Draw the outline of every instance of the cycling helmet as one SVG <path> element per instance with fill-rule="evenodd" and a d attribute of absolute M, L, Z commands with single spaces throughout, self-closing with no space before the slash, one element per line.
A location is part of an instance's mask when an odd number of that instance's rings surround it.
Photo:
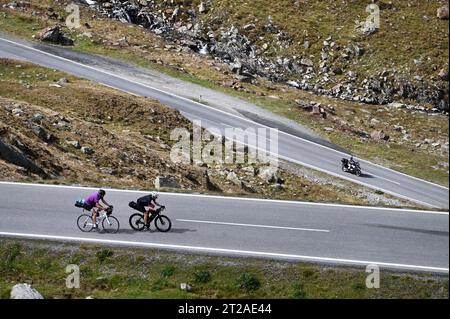
<path fill-rule="evenodd" d="M 100 196 L 104 197 L 106 193 L 103 189 L 100 189 L 98 193 L 100 194 Z"/>
<path fill-rule="evenodd" d="M 158 192 L 153 191 L 151 194 L 152 197 L 156 199 L 156 198 L 160 197 L 159 196 Z"/>

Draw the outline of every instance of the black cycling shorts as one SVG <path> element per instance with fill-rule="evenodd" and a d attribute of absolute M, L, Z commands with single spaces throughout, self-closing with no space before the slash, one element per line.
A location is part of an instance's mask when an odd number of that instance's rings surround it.
<path fill-rule="evenodd" d="M 96 205 L 92 205 L 84 204 L 84 207 L 83 208 L 88 211 L 91 211 L 95 206 Z"/>
<path fill-rule="evenodd" d="M 136 210 L 142 213 L 145 213 L 146 211 L 145 207 L 142 205 L 137 204 L 135 208 Z"/>

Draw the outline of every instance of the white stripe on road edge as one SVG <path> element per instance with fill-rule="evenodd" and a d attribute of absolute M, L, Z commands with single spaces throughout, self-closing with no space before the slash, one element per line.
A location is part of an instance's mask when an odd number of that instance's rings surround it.
<path fill-rule="evenodd" d="M 195 220 L 177 219 L 177 221 L 191 223 L 215 224 L 221 225 L 238 226 L 248 227 L 265 228 L 279 229 L 292 230 L 308 231 L 315 232 L 325 232 L 329 233 L 331 231 L 329 230 L 302 228 L 287 227 L 277 226 L 261 225 L 247 224 L 235 223 L 223 222 L 205 221 Z"/>
<path fill-rule="evenodd" d="M 111 76 L 131 83 L 145 87 L 181 100 L 187 101 L 194 104 L 234 117 L 249 123 L 255 124 L 271 129 L 267 126 L 237 115 L 226 112 L 221 110 L 189 99 L 148 85 L 141 82 L 138 82 L 129 78 L 118 76 L 118 75 L 102 69 L 97 68 L 49 53 L 45 51 L 34 48 L 27 45 L 2 38 L 0 40 L 25 48 L 65 61 Z M 447 187 L 399 172 L 365 160 L 361 160 L 361 162 L 370 164 L 390 171 L 431 185 L 436 186 L 442 189 L 448 190 Z M 303 138 L 296 136 L 280 130 L 280 133 L 303 141 L 339 154 L 347 156 L 348 154 Z M 326 170 L 317 168 L 315 169 L 327 172 Z M 114 88 L 118 90 L 125 91 L 119 88 Z"/>
<path fill-rule="evenodd" d="M 78 242 L 107 244 L 131 246 L 151 248 L 172 249 L 178 250 L 229 254 L 234 255 L 243 255 L 261 257 L 267 257 L 283 259 L 288 259 L 304 261 L 323 262 L 341 264 L 369 265 L 373 264 L 390 268 L 396 268 L 421 271 L 427 271 L 447 273 L 450 272 L 448 268 L 415 265 L 392 263 L 369 261 L 321 257 L 306 256 L 300 255 L 287 254 L 264 252 L 216 248 L 176 245 L 152 243 L 112 240 L 88 238 L 71 237 L 61 236 L 45 235 L 18 233 L 0 232 L 0 236 L 19 237 L 37 239 L 72 241 Z"/>
<path fill-rule="evenodd" d="M 349 205 L 329 203 L 319 203 L 295 201 L 266 199 L 237 197 L 229 197 L 213 195 L 178 193 L 162 192 L 160 193 L 167 196 L 192 197 L 211 199 L 258 202 L 264 203 L 287 204 L 309 206 L 317 206 L 337 208 L 343 208 L 386 211 L 401 213 L 417 213 L 426 214 L 445 215 L 449 215 L 449 212 L 432 211 L 396 208 L 378 207 L 365 206 Z M 94 190 L 98 190 L 99 187 L 91 187 L 79 186 L 61 185 L 43 184 L 0 181 L 0 185 L 22 186 L 33 187 L 62 188 L 60 189 L 73 189 L 87 191 Z M 150 191 L 129 190 L 123 189 L 112 189 L 104 187 L 106 191 L 122 193 L 148 194 Z"/>

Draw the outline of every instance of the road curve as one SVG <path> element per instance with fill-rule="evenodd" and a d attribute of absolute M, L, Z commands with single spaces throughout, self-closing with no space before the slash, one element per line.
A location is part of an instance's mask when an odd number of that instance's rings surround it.
<path fill-rule="evenodd" d="M 374 189 L 429 207 L 449 209 L 449 197 L 448 188 L 415 178 L 366 161 L 361 160 L 362 169 L 365 173 L 362 177 L 358 177 L 344 173 L 340 169 L 340 159 L 347 154 L 328 145 L 323 145 L 314 140 L 308 140 L 306 135 L 301 137 L 287 133 L 281 126 L 278 138 L 278 154 L 280 158 L 312 168 L 356 183 Z M 135 95 L 151 97 L 170 107 L 177 109 L 191 120 L 201 119 L 206 128 L 215 127 L 223 130 L 228 127 L 240 128 L 244 129 L 261 127 L 262 125 L 243 117 L 220 110 L 150 86 L 121 76 L 99 66 L 93 66 L 82 64 L 76 61 L 61 57 L 45 51 L 52 51 L 52 47 L 28 42 L 6 39 L 0 36 L 0 56 L 17 57 L 44 66 L 56 69 L 112 87 Z"/>
<path fill-rule="evenodd" d="M 136 191 L 116 190 L 107 190 L 107 200 L 115 206 L 114 214 L 122 224 L 118 234 L 106 234 L 99 232 L 83 233 L 78 230 L 75 219 L 83 212 L 72 205 L 76 200 L 92 193 L 92 188 L 0 182 L 0 236 L 14 237 L 154 248 L 229 256 L 248 256 L 329 264 L 363 266 L 376 263 L 382 269 L 390 269 L 448 274 L 449 254 L 449 213 L 308 203 L 250 199 L 228 198 L 213 196 L 162 193 L 160 199 L 168 208 L 166 214 L 173 220 L 173 229 L 170 233 L 146 232 L 133 232 L 127 222 L 132 211 L 127 204 L 145 193 Z"/>

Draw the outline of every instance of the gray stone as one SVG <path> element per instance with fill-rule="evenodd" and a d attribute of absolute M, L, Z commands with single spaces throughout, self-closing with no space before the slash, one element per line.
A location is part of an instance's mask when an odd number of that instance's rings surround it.
<path fill-rule="evenodd" d="M 236 173 L 232 172 L 231 172 L 227 175 L 226 179 L 236 185 L 241 187 L 242 186 L 242 182 L 241 181 L 237 175 Z"/>
<path fill-rule="evenodd" d="M 180 289 L 184 291 L 192 291 L 192 287 L 189 284 L 185 283 L 181 283 L 180 285 Z"/>
<path fill-rule="evenodd" d="M 28 170 L 41 176 L 47 176 L 44 170 L 37 165 L 26 157 L 22 152 L 13 146 L 5 143 L 0 138 L 0 157 L 6 161 L 18 166 L 22 167 Z"/>
<path fill-rule="evenodd" d="M 28 284 L 16 284 L 12 289 L 10 295 L 10 299 L 44 299 L 42 295 Z"/>
<path fill-rule="evenodd" d="M 437 16 L 439 19 L 448 20 L 449 18 L 449 7 L 447 6 L 443 6 L 437 9 Z"/>
<path fill-rule="evenodd" d="M 82 147 L 81 150 L 84 154 L 89 155 L 90 155 L 94 154 L 94 150 L 92 148 L 88 147 Z"/>
<path fill-rule="evenodd" d="M 54 138 L 52 134 L 47 132 L 44 128 L 38 125 L 33 125 L 32 127 L 32 131 L 42 140 L 46 142 L 51 142 Z"/>
<path fill-rule="evenodd" d="M 201 13 L 205 13 L 209 10 L 208 9 L 207 5 L 203 2 L 201 2 L 199 6 L 199 12 Z"/>
<path fill-rule="evenodd" d="M 273 167 L 266 167 L 264 168 L 260 168 L 258 175 L 258 177 L 262 179 L 268 183 L 274 183 L 276 182 L 278 178 L 276 174 L 277 170 L 277 168 Z"/>
<path fill-rule="evenodd" d="M 72 146 L 77 149 L 81 149 L 81 146 L 79 142 L 77 141 L 66 141 L 66 143 Z"/>
<path fill-rule="evenodd" d="M 177 189 L 181 187 L 180 186 L 176 178 L 172 176 L 158 176 L 155 180 L 154 182 L 155 188 L 159 189 L 162 188 L 173 188 Z"/>
<path fill-rule="evenodd" d="M 373 131 L 370 136 L 371 136 L 371 138 L 377 141 L 381 141 L 383 140 L 385 141 L 389 140 L 390 137 L 383 132 L 385 131 L 379 130 L 375 131 Z"/>
<path fill-rule="evenodd" d="M 308 67 L 313 67 L 314 65 L 313 61 L 307 58 L 304 58 L 300 60 L 300 64 L 301 64 Z"/>

